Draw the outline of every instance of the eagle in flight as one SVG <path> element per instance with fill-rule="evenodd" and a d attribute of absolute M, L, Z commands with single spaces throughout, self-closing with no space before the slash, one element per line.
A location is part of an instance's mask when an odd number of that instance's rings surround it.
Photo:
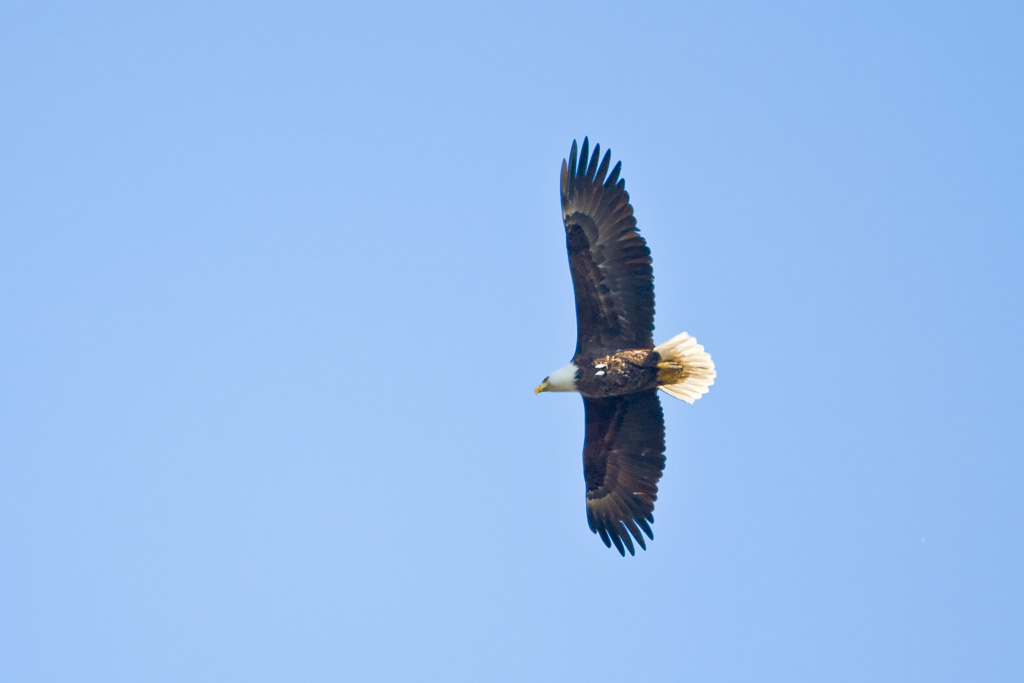
<path fill-rule="evenodd" d="M 591 156 L 587 137 L 578 153 L 576 140 L 561 168 L 561 202 L 570 270 L 574 288 L 577 319 L 577 345 L 571 362 L 545 378 L 534 392 L 568 391 L 582 394 L 585 412 L 583 459 L 588 524 L 609 548 L 614 545 L 621 555 L 635 554 L 634 541 L 646 550 L 644 535 L 653 540 L 651 526 L 658 483 L 665 465 L 665 429 L 658 388 L 690 404 L 707 392 L 716 375 L 712 358 L 694 338 L 683 332 L 657 347 L 653 345 L 654 305 L 652 260 L 645 240 L 640 236 L 618 162 L 610 171 L 610 150 L 602 158 L 597 144 Z"/>

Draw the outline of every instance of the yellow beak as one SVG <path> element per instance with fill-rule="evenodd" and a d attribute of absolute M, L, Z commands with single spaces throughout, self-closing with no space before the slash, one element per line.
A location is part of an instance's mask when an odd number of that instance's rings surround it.
<path fill-rule="evenodd" d="M 545 391 L 549 384 L 549 382 L 546 378 L 535 390 L 535 395 Z"/>

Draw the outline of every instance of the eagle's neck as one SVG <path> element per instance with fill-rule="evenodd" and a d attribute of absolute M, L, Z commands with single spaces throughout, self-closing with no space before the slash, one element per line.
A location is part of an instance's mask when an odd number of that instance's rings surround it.
<path fill-rule="evenodd" d="M 576 381 L 579 368 L 575 363 L 570 362 L 569 364 L 551 373 L 548 378 L 549 382 L 547 387 L 547 391 L 558 392 L 578 392 Z"/>

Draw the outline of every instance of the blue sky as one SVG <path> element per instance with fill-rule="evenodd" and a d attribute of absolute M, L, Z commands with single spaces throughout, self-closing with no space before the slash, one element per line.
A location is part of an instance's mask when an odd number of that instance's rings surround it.
<path fill-rule="evenodd" d="M 1024 11 L 1014 3 L 532 4 L 51 4 L 14 2 L 0 10 L 0 313 L 0 679 L 7 681 L 439 680 L 864 681 L 1014 681 L 1024 675 L 1024 466 L 1021 422 L 1024 187 Z M 685 329 L 707 346 L 720 372 L 712 392 L 692 407 L 664 396 L 668 457 L 649 551 L 621 559 L 587 530 L 583 500 L 581 402 L 576 396 L 532 394 L 537 382 L 572 356 L 576 329 L 558 200 L 558 169 L 573 139 L 587 135 L 621 161 L 640 227 L 654 253 L 658 341 Z"/>

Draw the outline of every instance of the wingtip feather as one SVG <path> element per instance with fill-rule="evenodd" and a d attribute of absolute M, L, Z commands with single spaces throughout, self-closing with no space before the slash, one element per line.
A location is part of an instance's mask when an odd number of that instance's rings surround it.
<path fill-rule="evenodd" d="M 577 142 L 574 138 L 571 148 L 568 164 L 568 168 L 570 179 L 576 175 L 577 169 Z"/>

